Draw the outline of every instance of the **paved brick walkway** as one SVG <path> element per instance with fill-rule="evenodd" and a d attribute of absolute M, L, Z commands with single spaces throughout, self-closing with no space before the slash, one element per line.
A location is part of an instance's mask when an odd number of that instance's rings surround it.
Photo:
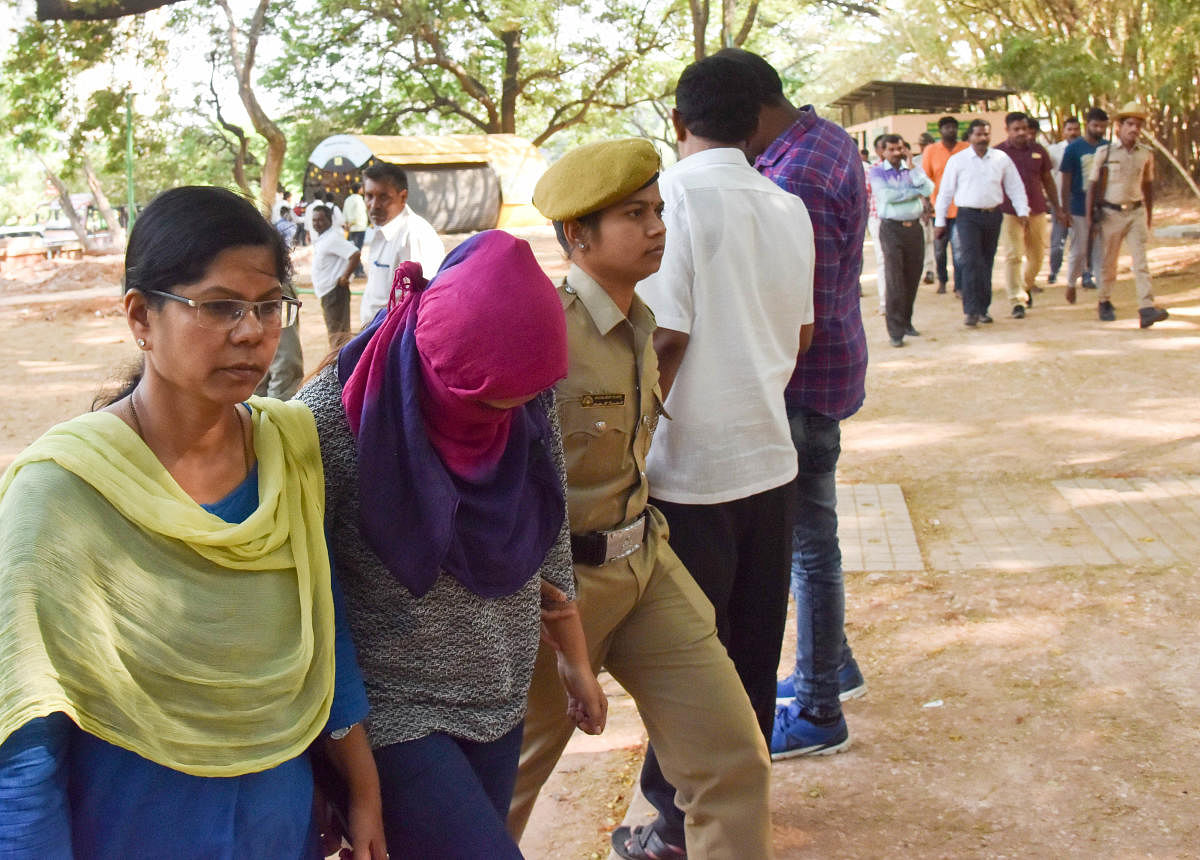
<path fill-rule="evenodd" d="M 843 556 L 843 569 L 849 571 L 917 571 L 925 568 L 901 487 L 895 484 L 847 484 L 837 486 L 839 529 L 839 540 Z"/>
<path fill-rule="evenodd" d="M 1195 559 L 1200 539 L 1200 477 L 1177 476 L 1168 478 L 1084 479 L 1056 481 L 1054 485 L 1100 542 L 1113 563 L 1132 564 L 1140 563 L 1171 564 Z"/>
<path fill-rule="evenodd" d="M 1127 564 L 1174 564 L 1196 559 L 1200 549 L 1200 476 L 1172 476 L 1152 478 L 1072 479 L 1022 485 L 996 483 L 959 485 L 951 498 L 941 499 L 933 532 L 918 545 L 904 496 L 899 485 L 848 484 L 838 486 L 840 535 L 845 571 L 900 571 L 925 569 L 923 558 L 933 570 L 991 569 L 1024 570 L 1063 566 L 1101 566 Z"/>

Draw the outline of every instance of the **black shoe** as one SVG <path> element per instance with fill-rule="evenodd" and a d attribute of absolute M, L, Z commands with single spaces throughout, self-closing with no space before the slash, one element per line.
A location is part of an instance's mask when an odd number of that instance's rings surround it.
<path fill-rule="evenodd" d="M 1025 308 L 1021 305 L 1018 304 L 1013 306 L 1012 313 L 1012 317 L 1018 319 L 1023 319 L 1025 316 Z"/>
<path fill-rule="evenodd" d="M 964 324 L 969 327 L 976 327 L 979 321 L 979 316 L 975 314 L 967 314 L 964 320 Z"/>
<path fill-rule="evenodd" d="M 1050 274 L 1047 283 L 1050 285 L 1055 285 L 1057 281 L 1057 274 Z M 1039 287 L 1037 291 L 1041 291 Z"/>
<path fill-rule="evenodd" d="M 916 330 L 913 326 L 909 325 L 905 333 L 906 336 L 919 336 L 922 334 Z"/>
<path fill-rule="evenodd" d="M 925 284 L 931 284 L 934 282 L 935 278 L 934 274 L 930 271 L 925 272 L 923 280 Z"/>
<path fill-rule="evenodd" d="M 1149 328 L 1154 324 L 1168 319 L 1169 315 L 1167 310 L 1155 307 L 1148 308 L 1139 308 L 1140 328 Z"/>
<path fill-rule="evenodd" d="M 1082 287 L 1085 289 L 1096 289 L 1097 286 L 1093 279 L 1089 277 L 1084 277 L 1082 281 Z"/>
<path fill-rule="evenodd" d="M 995 321 L 988 313 L 984 313 L 979 316 L 979 322 L 986 324 L 991 324 Z"/>
<path fill-rule="evenodd" d="M 890 340 L 891 346 L 897 348 L 902 347 L 905 345 L 904 341 L 902 337 L 891 337 Z"/>
<path fill-rule="evenodd" d="M 1103 301 L 1098 303 L 1098 314 L 1101 321 L 1111 322 L 1116 320 L 1115 308 L 1110 301 Z"/>
<path fill-rule="evenodd" d="M 947 291 L 947 286 L 946 282 L 940 282 L 936 291 L 937 294 L 945 294 Z"/>
<path fill-rule="evenodd" d="M 674 860 L 686 860 L 687 855 L 685 846 L 670 843 L 663 839 L 651 825 L 637 825 L 633 827 L 625 826 L 618 827 L 611 835 L 611 843 L 614 853 L 627 860 L 646 860 L 646 858 L 674 858 Z"/>

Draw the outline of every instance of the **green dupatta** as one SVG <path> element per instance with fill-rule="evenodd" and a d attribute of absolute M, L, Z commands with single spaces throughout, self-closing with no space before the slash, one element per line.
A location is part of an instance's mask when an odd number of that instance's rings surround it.
<path fill-rule="evenodd" d="M 206 511 L 184 493 L 134 431 L 111 413 L 90 413 L 54 427 L 23 452 L 0 479 L 0 743 L 28 720 L 63 710 L 86 732 L 165 766 L 197 776 L 231 776 L 268 769 L 300 754 L 325 726 L 334 692 L 334 629 L 329 560 L 323 531 L 324 485 L 315 421 L 303 404 L 251 398 L 259 478 L 259 507 L 242 523 L 227 523 Z"/>

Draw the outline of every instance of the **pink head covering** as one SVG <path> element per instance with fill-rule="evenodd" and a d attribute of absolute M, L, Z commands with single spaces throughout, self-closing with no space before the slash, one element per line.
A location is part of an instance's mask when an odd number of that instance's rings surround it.
<path fill-rule="evenodd" d="M 528 243 L 499 230 L 477 236 L 478 243 L 460 264 L 444 269 L 423 293 L 415 333 L 425 383 L 422 407 L 431 441 L 449 470 L 463 477 L 474 477 L 495 465 L 506 445 L 513 410 L 500 410 L 478 401 L 531 397 L 567 376 L 567 346 L 564 314 L 556 290 L 537 263 Z"/>

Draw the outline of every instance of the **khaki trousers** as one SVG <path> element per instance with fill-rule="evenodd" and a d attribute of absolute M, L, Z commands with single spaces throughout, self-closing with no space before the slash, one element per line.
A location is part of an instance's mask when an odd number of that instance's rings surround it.
<path fill-rule="evenodd" d="M 1097 274 L 1098 302 L 1110 301 L 1112 288 L 1116 281 L 1118 260 L 1122 241 L 1127 239 L 1131 261 L 1131 266 L 1140 308 L 1154 307 L 1154 301 L 1146 253 L 1146 244 L 1148 233 L 1145 208 L 1139 208 L 1122 212 L 1105 208 L 1098 239 L 1102 249 L 1102 262 L 1100 270 Z"/>
<path fill-rule="evenodd" d="M 1033 286 L 1047 251 L 1047 218 L 1045 214 L 1030 215 L 1027 228 L 1023 229 L 1017 216 L 1004 213 L 1001 231 L 1001 244 L 1005 252 L 1005 282 L 1008 301 L 1010 305 L 1024 304 L 1029 300 L 1028 292 Z M 1022 261 L 1025 267 L 1022 273 Z"/>
<path fill-rule="evenodd" d="M 593 669 L 606 668 L 634 699 L 666 777 L 676 788 L 676 804 L 685 812 L 687 850 L 690 858 L 728 860 L 771 858 L 769 808 L 770 757 L 743 685 L 716 634 L 714 608 L 668 545 L 665 519 L 651 507 L 651 528 L 643 548 L 633 556 L 598 567 L 575 565 L 578 599 Z M 541 787 L 548 778 L 575 728 L 566 715 L 566 698 L 557 674 L 554 652 L 543 644 L 538 655 L 531 687 L 518 775 L 508 822 L 510 833 L 519 840 Z"/>

